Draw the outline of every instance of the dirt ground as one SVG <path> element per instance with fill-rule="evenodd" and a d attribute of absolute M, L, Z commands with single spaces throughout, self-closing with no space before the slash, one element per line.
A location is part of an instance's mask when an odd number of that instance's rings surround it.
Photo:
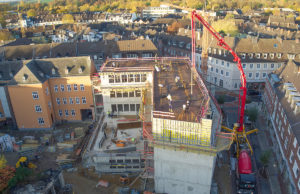
<path fill-rule="evenodd" d="M 224 165 L 224 163 L 219 167 L 216 163 L 214 174 L 214 179 L 217 183 L 218 187 L 218 193 L 223 194 L 231 194 L 232 192 L 232 185 L 230 171 L 230 165 L 226 163 Z"/>
<path fill-rule="evenodd" d="M 125 185 L 124 185 L 120 183 L 120 175 L 114 175 L 108 174 L 102 175 L 98 178 L 93 177 L 95 178 L 88 177 L 83 175 L 78 172 L 64 172 L 65 183 L 72 184 L 74 194 L 82 194 L 86 193 L 91 194 L 118 194 L 118 190 L 120 187 L 124 187 L 129 186 L 129 185 L 135 178 L 135 177 L 130 178 L 129 182 L 130 183 Z M 131 188 L 130 186 L 131 189 L 135 189 L 141 191 L 143 190 L 144 182 L 140 177 Z M 102 180 L 107 181 L 109 182 L 109 186 L 108 188 L 100 187 L 96 188 L 96 184 L 98 183 L 98 180 Z M 146 183 L 151 184 L 152 181 L 149 181 Z"/>

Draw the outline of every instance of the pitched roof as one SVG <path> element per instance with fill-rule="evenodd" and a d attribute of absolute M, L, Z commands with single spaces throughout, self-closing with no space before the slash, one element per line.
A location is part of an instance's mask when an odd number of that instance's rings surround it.
<path fill-rule="evenodd" d="M 142 51 L 157 51 L 157 49 L 155 45 L 153 44 L 151 40 L 144 40 L 139 39 L 135 40 L 128 40 L 118 41 L 117 44 L 118 48 L 120 52 L 125 52 Z"/>

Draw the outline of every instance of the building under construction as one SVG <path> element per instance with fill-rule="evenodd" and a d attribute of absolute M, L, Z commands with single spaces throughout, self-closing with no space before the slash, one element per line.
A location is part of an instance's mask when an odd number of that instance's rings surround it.
<path fill-rule="evenodd" d="M 228 149 L 232 142 L 231 134 L 221 132 L 222 115 L 217 103 L 210 94 L 196 70 L 191 64 L 190 58 L 135 58 L 133 59 L 109 59 L 102 67 L 100 71 L 93 77 L 95 114 L 99 120 L 97 130 L 95 130 L 84 154 L 84 165 L 89 166 L 95 166 L 96 170 L 100 172 L 128 173 L 133 172 L 141 172 L 149 178 L 154 178 L 156 192 L 163 193 L 210 193 L 211 183 L 215 165 L 216 155 L 220 150 Z"/>

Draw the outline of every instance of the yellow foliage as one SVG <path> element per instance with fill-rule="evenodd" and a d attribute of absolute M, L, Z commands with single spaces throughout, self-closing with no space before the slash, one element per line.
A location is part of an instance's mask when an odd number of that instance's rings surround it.
<path fill-rule="evenodd" d="M 224 20 L 219 20 L 215 22 L 213 22 L 212 26 L 216 31 L 221 32 L 219 31 L 223 31 L 227 34 L 231 34 L 229 35 L 233 36 L 237 35 L 239 31 L 238 30 L 237 25 L 236 27 L 234 20 L 232 19 L 227 19 L 229 20 L 222 19 Z"/>
<path fill-rule="evenodd" d="M 65 23 L 74 23 L 74 19 L 72 15 L 68 14 L 65 14 L 62 19 L 62 22 Z"/>
<path fill-rule="evenodd" d="M 7 161 L 4 155 L 1 155 L 0 160 L 0 168 L 4 168 L 6 165 Z"/>

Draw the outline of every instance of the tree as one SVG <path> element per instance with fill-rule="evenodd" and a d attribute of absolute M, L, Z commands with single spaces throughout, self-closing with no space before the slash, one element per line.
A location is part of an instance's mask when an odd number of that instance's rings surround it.
<path fill-rule="evenodd" d="M 4 17 L 1 13 L 0 16 L 0 23 L 3 29 L 4 28 L 6 27 L 6 22 Z"/>
<path fill-rule="evenodd" d="M 245 13 L 249 12 L 251 9 L 252 8 L 248 5 L 247 5 L 242 8 L 242 12 Z"/>
<path fill-rule="evenodd" d="M 265 169 L 269 164 L 271 155 L 273 153 L 269 150 L 268 150 L 264 152 L 263 152 L 261 156 L 260 157 L 260 161 L 262 164 L 262 168 L 260 172 L 263 177 L 267 178 L 266 172 Z"/>
<path fill-rule="evenodd" d="M 27 11 L 27 16 L 30 17 L 35 17 L 36 15 L 36 11 L 33 9 L 31 9 Z"/>
<path fill-rule="evenodd" d="M 74 19 L 72 15 L 70 14 L 65 14 L 62 19 L 62 22 L 66 24 L 67 23 L 74 23 Z"/>
<path fill-rule="evenodd" d="M 258 110 L 255 108 L 250 108 L 251 109 L 247 109 L 245 112 L 245 114 L 249 117 L 249 121 L 254 122 L 256 122 L 258 114 Z"/>
<path fill-rule="evenodd" d="M 0 31 L 0 40 L 6 41 L 7 40 L 12 40 L 13 38 L 12 34 L 8 31 L 4 30 Z"/>
<path fill-rule="evenodd" d="M 174 34 L 178 32 L 179 28 L 182 28 L 184 26 L 182 24 L 176 21 L 171 24 L 173 25 L 168 26 L 167 31 L 168 32 L 172 34 Z"/>
<path fill-rule="evenodd" d="M 222 31 L 229 35 L 235 36 L 236 35 L 240 32 L 239 31 L 233 19 L 222 19 L 224 20 L 219 20 L 215 22 L 212 23 L 213 28 L 217 31 L 219 32 Z"/>

